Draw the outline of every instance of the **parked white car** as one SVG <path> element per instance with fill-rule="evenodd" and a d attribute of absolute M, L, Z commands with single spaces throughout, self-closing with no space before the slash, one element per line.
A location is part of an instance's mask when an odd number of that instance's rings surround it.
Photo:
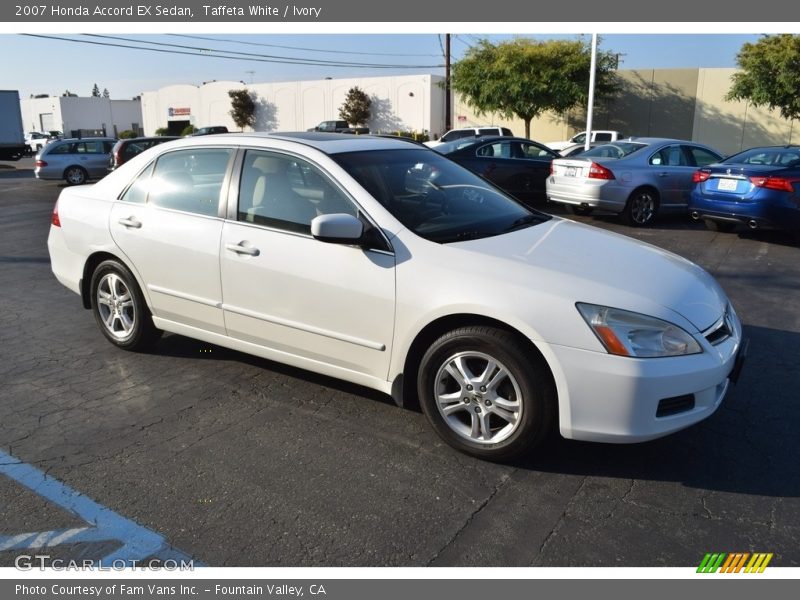
<path fill-rule="evenodd" d="M 621 132 L 612 130 L 592 130 L 590 138 L 590 143 L 607 143 L 619 140 L 625 137 Z M 568 140 L 553 142 L 548 142 L 544 145 L 554 150 L 559 151 L 563 150 L 571 146 L 585 144 L 587 135 L 586 130 L 577 134 Z"/>
<path fill-rule="evenodd" d="M 41 132 L 32 131 L 25 134 L 25 142 L 29 149 L 30 154 L 35 154 L 47 145 L 50 140 L 49 134 Z"/>
<path fill-rule="evenodd" d="M 103 335 L 117 347 L 133 350 L 148 348 L 164 330 L 353 382 L 391 394 L 399 404 L 417 398 L 435 431 L 453 447 L 483 458 L 504 459 L 532 448 L 556 427 L 565 438 L 610 442 L 636 442 L 666 435 L 709 417 L 719 406 L 742 365 L 742 327 L 727 296 L 709 274 L 683 258 L 623 236 L 529 210 L 477 176 L 435 152 L 401 139 L 317 133 L 220 135 L 169 142 L 145 151 L 94 185 L 63 189 L 54 210 L 48 243 L 53 273 L 90 308 Z"/>
<path fill-rule="evenodd" d="M 477 127 L 471 127 L 451 129 L 444 134 L 437 140 L 433 140 L 423 143 L 429 147 L 434 148 L 442 144 L 459 140 L 464 140 L 484 136 L 504 136 L 513 137 L 513 132 L 508 128 L 496 126 L 481 126 Z"/>

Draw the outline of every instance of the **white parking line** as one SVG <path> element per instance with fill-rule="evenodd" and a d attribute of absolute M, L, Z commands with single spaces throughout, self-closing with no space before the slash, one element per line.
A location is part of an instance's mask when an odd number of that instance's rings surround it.
<path fill-rule="evenodd" d="M 39 470 L 0 450 L 0 474 L 31 490 L 36 494 L 86 522 L 87 526 L 65 529 L 0 536 L 0 551 L 29 550 L 39 550 L 65 544 L 93 542 L 118 541 L 121 546 L 100 559 L 100 567 L 116 564 L 122 561 L 129 565 L 140 564 L 143 559 L 150 557 L 188 562 L 191 557 L 171 547 L 164 537 L 121 516 Z M 194 566 L 205 566 L 195 559 Z"/>

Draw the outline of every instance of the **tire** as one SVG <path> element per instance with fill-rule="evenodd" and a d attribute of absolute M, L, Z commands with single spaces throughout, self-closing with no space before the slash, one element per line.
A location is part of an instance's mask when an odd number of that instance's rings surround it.
<path fill-rule="evenodd" d="M 568 209 L 572 214 L 580 216 L 587 216 L 592 214 L 595 208 L 591 206 L 581 205 L 574 205 L 570 204 L 572 205 L 567 205 Z"/>
<path fill-rule="evenodd" d="M 632 193 L 627 202 L 623 214 L 623 218 L 628 225 L 636 227 L 641 227 L 649 225 L 654 221 L 657 215 L 659 206 L 659 199 L 658 194 L 653 188 L 639 188 Z"/>
<path fill-rule="evenodd" d="M 556 412 L 556 393 L 552 377 L 543 360 L 509 332 L 491 327 L 463 327 L 444 334 L 433 343 L 422 358 L 417 385 L 421 408 L 437 434 L 452 447 L 481 459 L 504 460 L 526 453 L 544 441 L 554 429 Z"/>
<path fill-rule="evenodd" d="M 120 348 L 133 351 L 147 350 L 163 333 L 153 325 L 152 316 L 135 279 L 129 270 L 116 260 L 106 260 L 98 265 L 92 275 L 90 284 L 91 302 L 91 309 L 103 335 L 114 345 Z"/>
<path fill-rule="evenodd" d="M 64 172 L 64 179 L 68 185 L 82 185 L 88 180 L 88 174 L 82 167 L 76 166 L 70 166 Z"/>
<path fill-rule="evenodd" d="M 703 221 L 705 226 L 708 230 L 727 233 L 733 232 L 736 227 L 736 223 L 727 222 L 723 222 L 717 221 L 710 219 L 704 219 Z"/>

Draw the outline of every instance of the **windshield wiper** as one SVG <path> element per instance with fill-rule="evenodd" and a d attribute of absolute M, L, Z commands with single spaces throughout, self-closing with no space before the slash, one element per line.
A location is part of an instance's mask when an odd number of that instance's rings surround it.
<path fill-rule="evenodd" d="M 465 241 L 478 239 L 489 236 L 494 234 L 489 232 L 476 230 L 466 230 L 468 231 L 463 231 L 450 236 L 445 237 L 435 240 L 440 243 L 449 243 Z"/>
<path fill-rule="evenodd" d="M 510 232 L 519 229 L 529 226 L 535 223 L 540 223 L 545 221 L 546 219 L 542 216 L 534 214 L 530 214 L 523 217 L 517 219 L 508 226 L 504 231 L 504 233 Z"/>

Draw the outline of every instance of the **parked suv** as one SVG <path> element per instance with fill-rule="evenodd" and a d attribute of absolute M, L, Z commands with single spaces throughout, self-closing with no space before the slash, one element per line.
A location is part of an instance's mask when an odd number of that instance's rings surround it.
<path fill-rule="evenodd" d="M 108 163 L 108 172 L 112 171 L 143 151 L 162 143 L 181 138 L 177 136 L 156 136 L 154 137 L 144 137 L 124 139 L 117 141 L 112 150 Z"/>
<path fill-rule="evenodd" d="M 475 127 L 452 129 L 447 132 L 438 140 L 426 142 L 425 144 L 430 147 L 435 147 L 440 144 L 466 138 L 485 136 L 514 136 L 513 132 L 509 129 L 504 127 L 490 126 Z"/>
<path fill-rule="evenodd" d="M 34 172 L 37 178 L 48 180 L 64 179 L 68 185 L 80 185 L 91 179 L 101 179 L 107 172 L 107 168 L 112 148 L 116 140 L 112 138 L 85 138 L 81 139 L 68 139 L 52 142 L 43 148 L 36 157 Z"/>

